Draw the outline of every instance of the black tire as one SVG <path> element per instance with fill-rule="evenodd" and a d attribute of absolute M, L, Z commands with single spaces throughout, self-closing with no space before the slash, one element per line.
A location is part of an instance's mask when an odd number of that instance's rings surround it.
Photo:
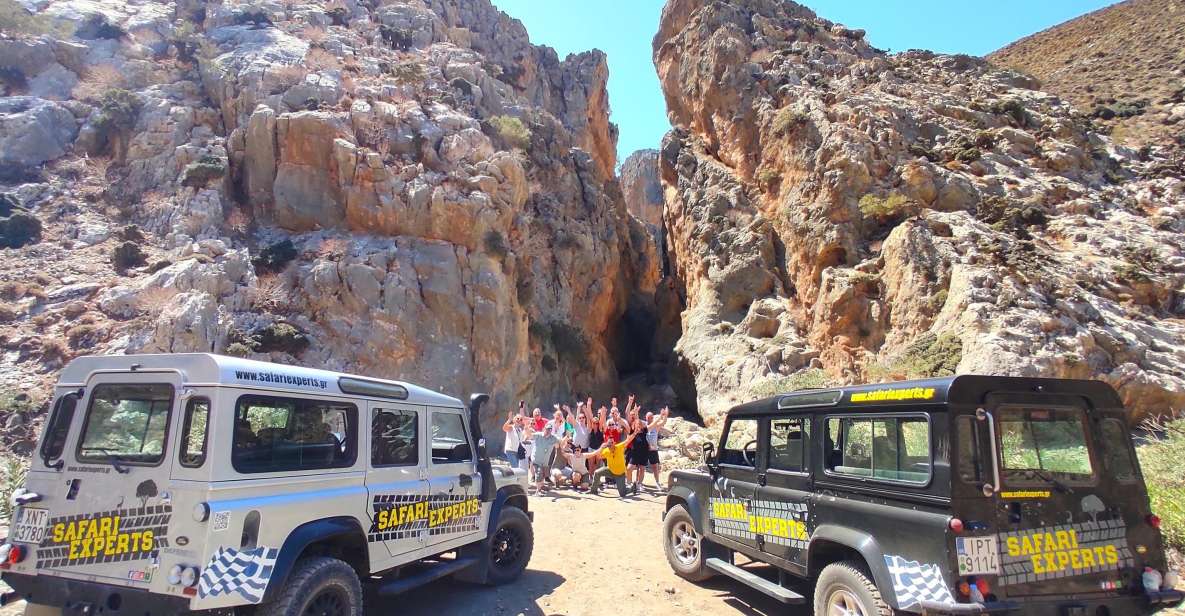
<path fill-rule="evenodd" d="M 340 560 L 324 557 L 313 557 L 298 561 L 276 600 L 259 607 L 258 616 L 303 616 L 307 613 L 326 614 L 341 616 L 361 616 L 363 612 L 362 588 L 357 575 L 351 566 Z"/>
<path fill-rule="evenodd" d="M 669 564 L 676 574 L 685 579 L 694 582 L 701 582 L 712 577 L 716 574 L 705 566 L 707 544 L 701 535 L 696 531 L 693 519 L 682 505 L 675 505 L 667 513 L 664 519 L 663 534 L 664 551 Z"/>
<path fill-rule="evenodd" d="M 843 561 L 828 565 L 821 571 L 816 584 L 814 598 L 814 613 L 826 616 L 833 601 L 845 601 L 855 605 L 866 616 L 891 616 L 894 612 L 883 600 L 881 594 L 862 563 L 851 561 Z"/>
<path fill-rule="evenodd" d="M 493 585 L 501 585 L 517 579 L 527 567 L 533 551 L 533 528 L 530 519 L 526 513 L 517 507 L 507 505 L 502 508 L 495 526 L 489 540 L 489 549 L 486 554 L 488 569 L 485 583 Z"/>

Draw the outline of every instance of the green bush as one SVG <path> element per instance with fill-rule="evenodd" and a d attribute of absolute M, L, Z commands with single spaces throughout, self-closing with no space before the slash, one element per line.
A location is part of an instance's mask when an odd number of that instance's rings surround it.
<path fill-rule="evenodd" d="M 982 153 L 980 149 L 976 147 L 969 147 L 958 150 L 955 154 L 954 159 L 964 163 L 969 164 L 978 160 L 982 157 Z"/>
<path fill-rule="evenodd" d="M 112 255 L 112 262 L 117 271 L 122 271 L 131 268 L 140 266 L 146 264 L 146 258 L 139 245 L 131 241 L 126 241 L 114 247 Z"/>
<path fill-rule="evenodd" d="M 279 321 L 271 323 L 253 333 L 252 338 L 257 341 L 254 350 L 258 352 L 269 352 L 276 351 L 285 352 L 295 356 L 301 354 L 310 344 L 308 337 L 296 327 L 286 322 Z"/>
<path fill-rule="evenodd" d="M 1140 463 L 1150 497 L 1152 509 L 1162 520 L 1161 530 L 1166 546 L 1178 551 L 1185 551 L 1185 475 L 1180 472 L 1180 462 L 1185 459 L 1185 416 L 1169 420 L 1151 420 L 1145 425 L 1149 435 L 1145 443 L 1137 448 Z"/>
<path fill-rule="evenodd" d="M 532 134 L 530 129 L 517 117 L 503 115 L 491 117 L 488 121 L 503 141 L 509 146 L 525 150 L 530 144 Z"/>
<path fill-rule="evenodd" d="M 884 198 L 872 194 L 867 194 L 859 200 L 859 209 L 866 217 L 882 219 L 894 218 L 902 214 L 910 202 L 905 196 L 898 193 L 893 193 Z"/>
<path fill-rule="evenodd" d="M 206 186 L 213 180 L 220 179 L 226 175 L 227 169 L 226 163 L 223 159 L 213 156 L 203 156 L 197 161 L 186 166 L 183 172 L 182 186 L 201 188 Z"/>
<path fill-rule="evenodd" d="M 298 256 L 297 251 L 291 239 L 287 239 L 274 243 L 264 248 L 257 257 L 252 260 L 253 264 L 258 269 L 276 271 L 281 269 Z"/>
<path fill-rule="evenodd" d="M 28 470 L 28 461 L 22 457 L 3 454 L 0 458 L 0 520 L 10 521 L 13 512 L 10 500 L 12 493 L 17 489 L 24 486 L 25 480 Z"/>
<path fill-rule="evenodd" d="M 784 377 L 773 378 L 749 385 L 749 393 L 754 397 L 763 398 L 805 389 L 816 389 L 834 386 L 838 384 L 822 370 L 815 368 L 808 368 Z"/>
<path fill-rule="evenodd" d="M 486 232 L 483 237 L 484 244 L 487 252 L 500 259 L 505 259 L 508 255 L 510 251 L 505 238 L 501 233 L 496 230 L 491 229 Z"/>
<path fill-rule="evenodd" d="M 228 345 L 225 350 L 225 354 L 231 356 L 245 358 L 250 356 L 254 352 L 247 344 L 240 342 L 233 342 Z"/>
<path fill-rule="evenodd" d="M 952 334 L 946 333 L 939 335 L 927 332 L 911 345 L 900 355 L 886 362 L 869 367 L 868 372 L 871 377 L 878 380 L 896 380 L 914 378 L 925 378 L 949 376 L 956 374 L 957 367 L 963 356 L 963 345 L 961 339 Z"/>
<path fill-rule="evenodd" d="M 397 83 L 407 85 L 417 85 L 422 83 L 427 80 L 428 75 L 424 66 L 418 62 L 410 61 L 400 62 L 388 66 L 387 72 L 394 78 Z"/>
<path fill-rule="evenodd" d="M 996 115 L 1004 115 L 1009 117 L 1017 123 L 1022 126 L 1026 124 L 1026 112 L 1022 103 L 1018 99 L 995 100 L 989 107 L 990 112 Z"/>

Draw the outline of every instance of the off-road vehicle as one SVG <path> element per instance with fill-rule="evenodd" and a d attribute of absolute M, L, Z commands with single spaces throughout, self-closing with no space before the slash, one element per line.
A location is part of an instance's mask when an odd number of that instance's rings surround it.
<path fill-rule="evenodd" d="M 377 594 L 395 593 L 448 575 L 480 583 L 503 583 L 519 577 L 532 553 L 533 535 L 523 473 L 489 464 L 477 417 L 485 394 L 473 395 L 467 408 L 458 400 L 412 384 L 206 354 L 79 357 L 62 371 L 50 415 L 24 488 L 14 494 L 15 511 L 10 535 L 0 550 L 2 577 L 14 590 L 5 601 L 23 598 L 30 603 L 29 612 L 171 614 L 188 611 L 254 606 L 257 614 L 358 616 L 362 610 L 363 585 Z"/>
<path fill-rule="evenodd" d="M 934 614 L 999 613 L 1068 616 L 1122 616 L 1148 613 L 1183 600 L 1166 565 L 1158 519 L 1153 513 L 1131 440 L 1127 416 L 1116 391 L 1102 382 L 1025 378 L 962 376 L 942 379 L 794 392 L 738 406 L 728 412 L 719 446 L 704 445 L 708 472 L 674 471 L 666 506 L 663 543 L 670 566 L 682 577 L 698 582 L 720 572 L 789 604 L 806 602 L 813 581 L 814 614 L 875 616 L 903 612 Z"/>

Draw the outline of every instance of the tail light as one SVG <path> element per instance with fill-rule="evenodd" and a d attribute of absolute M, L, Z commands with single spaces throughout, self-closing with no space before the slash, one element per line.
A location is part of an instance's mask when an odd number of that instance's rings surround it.
<path fill-rule="evenodd" d="M 26 555 L 26 551 L 24 547 L 19 545 L 12 545 L 11 549 L 8 551 L 6 562 L 10 565 L 14 565 L 23 561 Z"/>
<path fill-rule="evenodd" d="M 964 525 L 963 521 L 959 518 L 955 517 L 950 519 L 949 524 L 949 529 L 956 534 L 961 534 L 964 530 Z"/>
<path fill-rule="evenodd" d="M 965 580 L 958 582 L 957 589 L 960 595 L 965 598 L 970 598 L 971 588 L 970 583 Z"/>
<path fill-rule="evenodd" d="M 1161 519 L 1155 514 L 1151 513 L 1146 516 L 1145 520 L 1148 524 L 1154 528 L 1159 529 L 1161 528 Z"/>
<path fill-rule="evenodd" d="M 975 585 L 981 594 L 985 597 L 990 594 L 990 586 L 986 578 L 980 577 L 975 580 Z"/>

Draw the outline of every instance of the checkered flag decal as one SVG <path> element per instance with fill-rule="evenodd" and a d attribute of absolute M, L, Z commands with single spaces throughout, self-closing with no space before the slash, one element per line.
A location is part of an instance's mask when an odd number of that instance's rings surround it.
<path fill-rule="evenodd" d="M 251 603 L 259 603 L 262 599 L 279 553 L 277 548 L 258 547 L 252 550 L 242 551 L 231 548 L 222 547 L 214 555 L 202 574 L 199 585 L 199 597 L 204 598 L 232 594 L 236 594 Z"/>
<path fill-rule="evenodd" d="M 901 609 L 906 609 L 924 600 L 948 603 L 954 603 L 953 598 L 938 566 L 931 564 L 920 564 L 915 561 L 910 561 L 898 556 L 884 555 L 885 561 L 892 578 L 898 604 Z"/>

